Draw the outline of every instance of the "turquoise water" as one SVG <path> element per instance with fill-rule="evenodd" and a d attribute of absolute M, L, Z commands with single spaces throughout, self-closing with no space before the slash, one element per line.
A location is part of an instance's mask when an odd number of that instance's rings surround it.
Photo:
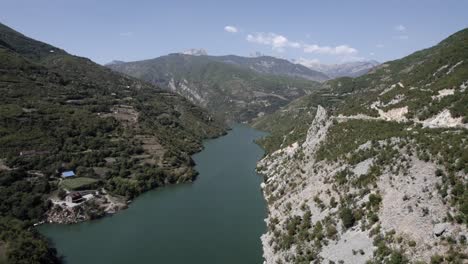
<path fill-rule="evenodd" d="M 64 256 L 67 264 L 98 263 L 103 264 L 138 263 L 150 263 L 175 264 L 179 263 L 254 264 L 263 263 L 260 236 L 267 229 L 263 220 L 266 216 L 266 206 L 260 190 L 261 177 L 255 173 L 255 164 L 263 156 L 263 150 L 252 141 L 266 134 L 243 125 L 235 125 L 228 135 L 205 142 L 203 151 L 193 156 L 199 175 L 195 182 L 161 188 L 144 194 L 134 200 L 129 208 L 112 216 L 93 221 L 72 225 L 42 225 L 39 230 L 53 241 L 59 253 Z"/>

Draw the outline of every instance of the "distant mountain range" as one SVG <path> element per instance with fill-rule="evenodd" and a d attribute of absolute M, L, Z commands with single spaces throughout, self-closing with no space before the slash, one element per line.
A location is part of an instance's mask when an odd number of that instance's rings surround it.
<path fill-rule="evenodd" d="M 304 63 L 304 65 L 310 69 L 320 72 L 324 73 L 332 79 L 340 77 L 358 77 L 365 74 L 375 67 L 379 65 L 380 63 L 374 60 L 370 60 L 368 61 L 360 61 L 350 62 L 338 64 L 333 64 L 311 63 Z M 299 59 L 296 63 L 302 63 Z"/>
<path fill-rule="evenodd" d="M 282 75 L 286 76 L 297 77 L 315 81 L 322 82 L 331 79 L 327 75 L 319 71 L 311 69 L 301 64 L 293 63 L 287 60 L 273 57 L 269 56 L 249 57 L 245 57 L 233 55 L 229 55 L 225 56 L 211 56 L 212 59 L 250 69 L 262 74 Z"/>
<path fill-rule="evenodd" d="M 127 63 L 125 61 L 115 60 L 112 61 L 106 64 L 106 66 L 111 65 L 120 64 Z"/>
<path fill-rule="evenodd" d="M 295 99 L 312 91 L 321 83 L 337 77 L 359 77 L 380 64 L 375 61 L 368 61 L 352 62 L 341 64 L 322 64 L 316 63 L 303 65 L 300 60 L 294 61 L 262 55 L 250 57 L 245 57 L 233 55 L 219 56 L 211 56 L 203 49 L 191 49 L 183 52 L 166 55 L 154 59 L 132 62 L 113 61 L 105 66 L 114 70 L 158 85 L 166 89 L 174 91 L 184 96 L 193 102 L 228 120 L 249 121 L 258 116 L 274 111 Z"/>
<path fill-rule="evenodd" d="M 191 54 L 177 53 L 148 60 L 124 63 L 111 63 L 106 66 L 116 71 L 150 82 L 168 90 L 174 91 L 184 96 L 196 104 L 206 108 L 214 114 L 226 120 L 249 121 L 258 116 L 275 111 L 298 97 L 308 94 L 318 86 L 320 81 L 328 80 L 327 76 L 301 65 L 292 63 L 286 60 L 269 57 L 250 58 L 231 55 L 227 56 L 190 55 L 201 53 L 192 49 Z"/>

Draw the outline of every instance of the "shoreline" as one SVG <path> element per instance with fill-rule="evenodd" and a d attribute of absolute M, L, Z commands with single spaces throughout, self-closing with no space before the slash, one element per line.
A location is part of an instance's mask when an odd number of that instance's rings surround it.
<path fill-rule="evenodd" d="M 53 204 L 46 212 L 42 220 L 31 225 L 33 227 L 37 227 L 46 224 L 62 224 L 69 225 L 83 223 L 83 222 L 96 220 L 114 215 L 128 208 L 133 201 L 135 199 L 147 192 L 174 185 L 186 183 L 192 183 L 197 179 L 199 172 L 194 169 L 197 164 L 193 161 L 192 156 L 199 153 L 205 149 L 204 144 L 205 141 L 219 138 L 227 135 L 232 129 L 232 125 L 236 123 L 229 123 L 223 131 L 218 135 L 206 138 L 201 140 L 201 147 L 196 151 L 188 154 L 191 160 L 190 166 L 186 167 L 189 170 L 179 177 L 183 180 L 172 183 L 166 183 L 163 185 L 143 191 L 136 196 L 129 199 L 125 198 L 126 200 L 119 203 L 109 203 L 114 205 L 112 209 L 107 208 L 99 214 L 93 217 L 82 215 L 87 213 L 86 208 L 86 203 L 90 201 L 87 200 L 69 207 L 65 207 L 61 204 L 67 203 L 64 201 L 54 201 L 50 196 L 47 201 Z M 73 214 L 77 212 L 72 210 L 76 207 L 77 210 L 83 209 L 80 215 L 75 215 L 80 218 L 70 219 L 67 221 L 60 221 L 49 219 L 50 214 L 54 213 L 53 210 L 61 210 L 65 213 Z M 105 195 L 108 200 L 124 198 L 122 197 L 117 197 L 107 193 L 103 188 Z M 58 209 L 59 206 L 62 209 Z M 68 215 L 64 216 L 68 218 Z"/>
<path fill-rule="evenodd" d="M 265 134 L 242 124 L 225 138 L 217 139 L 205 144 L 205 152 L 193 157 L 197 165 L 196 170 L 200 172 L 199 182 L 192 184 L 173 185 L 159 191 L 146 193 L 136 200 L 130 211 L 121 214 L 114 218 L 108 218 L 101 221 L 90 222 L 79 225 L 71 225 L 56 224 L 43 226 L 39 229 L 42 234 L 53 242 L 60 254 L 80 263 L 88 257 L 83 258 L 76 252 L 75 248 L 83 243 L 82 238 L 96 235 L 96 239 L 104 241 L 107 233 L 116 231 L 120 241 L 128 241 L 107 246 L 104 251 L 108 252 L 120 248 L 124 251 L 133 247 L 133 239 L 138 234 L 135 241 L 143 234 L 154 234 L 144 239 L 155 245 L 163 243 L 168 239 L 174 242 L 166 245 L 171 252 L 177 248 L 177 241 L 182 240 L 177 234 L 180 230 L 190 229 L 189 225 L 181 228 L 177 228 L 188 219 L 192 219 L 201 226 L 196 228 L 202 230 L 207 243 L 212 243 L 210 237 L 214 237 L 225 231 L 232 234 L 221 240 L 227 243 L 242 243 L 248 255 L 237 259 L 254 259 L 253 263 L 263 263 L 262 248 L 260 238 L 265 231 L 265 220 L 266 214 L 265 200 L 259 187 L 263 181 L 262 175 L 257 174 L 255 170 L 256 164 L 263 156 L 263 149 L 255 143 L 255 139 Z M 243 236 L 222 227 L 229 223 L 237 226 L 241 223 L 248 224 L 249 238 L 248 243 L 242 242 Z M 233 213 L 238 210 L 245 211 L 250 216 L 233 223 Z M 239 155 L 239 159 L 231 160 L 231 151 L 241 154 L 245 151 L 253 154 Z M 243 209 L 241 201 L 252 201 L 251 209 Z M 249 191 L 244 195 L 239 196 L 239 192 L 231 192 L 233 186 L 240 191 Z M 230 255 L 229 247 L 223 247 L 220 252 L 225 252 L 226 257 Z M 73 237 L 81 242 L 74 242 L 72 248 L 67 241 Z M 118 232 L 119 228 L 133 230 L 130 238 L 127 231 Z M 99 258 L 103 257 L 108 254 L 96 252 L 92 254 Z M 186 253 L 178 258 L 182 260 L 188 257 L 193 253 Z M 95 248 L 94 242 L 88 242 L 85 247 Z M 175 231 L 170 228 L 157 228 L 174 224 Z M 151 246 L 147 246 L 148 254 L 153 255 Z M 217 202 L 211 202 L 214 197 L 219 197 Z M 218 168 L 212 164 L 217 164 L 222 167 Z M 207 225 L 207 221 L 215 221 Z M 241 229 L 246 225 L 241 224 Z M 222 217 L 228 217 L 224 221 Z M 171 232 L 177 232 L 173 236 Z M 134 222 L 138 223 L 135 227 Z M 228 192 L 219 192 L 223 190 Z"/>

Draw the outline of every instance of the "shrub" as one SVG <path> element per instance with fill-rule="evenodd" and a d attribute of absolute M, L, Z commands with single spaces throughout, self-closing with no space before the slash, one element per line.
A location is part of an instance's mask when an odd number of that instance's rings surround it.
<path fill-rule="evenodd" d="M 340 217 L 345 228 L 349 228 L 353 226 L 355 222 L 355 218 L 353 212 L 350 208 L 346 207 L 345 207 L 340 210 Z"/>
<path fill-rule="evenodd" d="M 65 190 L 61 189 L 58 191 L 58 198 L 62 200 L 65 198 L 66 194 Z"/>
<path fill-rule="evenodd" d="M 375 194 L 373 193 L 369 195 L 369 202 L 372 207 L 378 207 L 380 204 L 382 200 L 382 198 L 379 194 Z"/>
<path fill-rule="evenodd" d="M 438 264 L 443 263 L 444 258 L 442 256 L 435 254 L 437 255 L 434 255 L 431 257 L 430 264 Z"/>

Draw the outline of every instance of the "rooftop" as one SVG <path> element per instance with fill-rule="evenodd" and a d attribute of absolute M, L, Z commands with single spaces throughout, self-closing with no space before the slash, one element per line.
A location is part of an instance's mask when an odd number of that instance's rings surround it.
<path fill-rule="evenodd" d="M 66 172 L 62 172 L 61 176 L 65 178 L 67 177 L 71 177 L 75 176 L 75 173 L 72 171 L 64 171 Z"/>

